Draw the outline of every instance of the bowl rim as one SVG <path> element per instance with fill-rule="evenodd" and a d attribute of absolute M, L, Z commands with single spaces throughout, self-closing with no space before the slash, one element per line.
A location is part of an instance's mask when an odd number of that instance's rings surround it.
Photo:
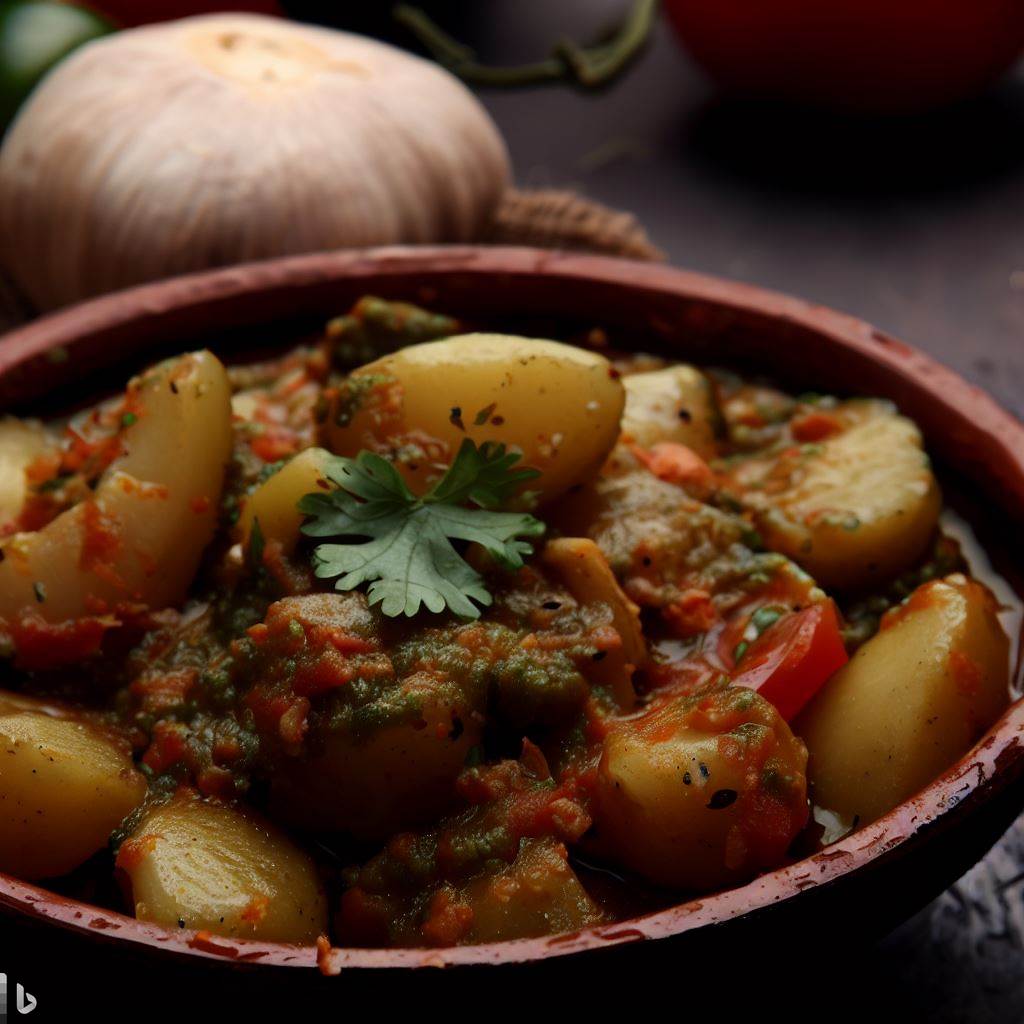
<path fill-rule="evenodd" d="M 932 358 L 849 315 L 758 287 L 657 264 L 534 249 L 479 246 L 395 247 L 294 256 L 187 275 L 109 295 L 46 316 L 0 338 L 0 385 L 38 375 L 58 354 L 115 363 L 136 351 L 132 339 L 178 317 L 198 326 L 215 308 L 273 291 L 286 294 L 334 282 L 438 281 L 454 275 L 476 284 L 494 278 L 542 281 L 568 289 L 575 283 L 640 291 L 715 310 L 746 314 L 802 328 L 832 346 L 880 365 L 890 377 L 907 382 L 948 419 L 962 440 L 984 442 L 987 474 L 1005 506 L 1024 510 L 1024 426 L 986 394 Z M 647 939 L 662 939 L 759 912 L 895 854 L 968 798 L 986 799 L 997 777 L 1024 773 L 1024 698 L 1018 698 L 968 753 L 926 787 L 885 816 L 814 855 L 765 874 L 740 887 L 697 898 L 635 918 L 548 937 L 431 949 L 333 949 L 224 938 L 189 930 L 174 931 L 68 898 L 0 873 L 0 909 L 79 932 L 185 956 L 281 967 L 318 967 L 327 974 L 350 968 L 411 968 L 517 963 L 576 954 Z"/>

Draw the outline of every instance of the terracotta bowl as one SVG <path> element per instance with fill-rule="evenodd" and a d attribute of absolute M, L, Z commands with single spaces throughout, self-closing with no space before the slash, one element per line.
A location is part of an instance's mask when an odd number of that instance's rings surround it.
<path fill-rule="evenodd" d="M 788 384 L 890 397 L 923 428 L 931 453 L 982 493 L 1011 522 L 1024 522 L 1024 427 L 982 393 L 925 355 L 851 317 L 760 289 L 659 266 L 522 249 L 466 248 L 398 248 L 289 258 L 175 279 L 97 300 L 35 322 L 0 341 L 0 408 L 40 409 L 40 401 L 69 401 L 105 371 L 123 375 L 162 351 L 208 345 L 221 353 L 284 342 L 317 327 L 365 293 L 418 301 L 474 320 L 566 335 L 600 325 L 617 344 L 643 346 L 690 360 L 761 367 Z M 882 819 L 810 858 L 769 873 L 738 889 L 692 900 L 644 917 L 558 936 L 470 947 L 423 950 L 335 950 L 321 967 L 390 968 L 516 964 L 563 973 L 592 968 L 596 957 L 627 962 L 641 950 L 687 956 L 712 944 L 758 942 L 786 927 L 820 932 L 820 923 L 841 914 L 844 929 L 868 933 L 888 928 L 938 894 L 984 853 L 1024 806 L 1024 705 L 1018 700 L 969 753 L 932 784 Z M 155 927 L 0 875 L 0 909 L 18 917 L 18 925 L 42 925 L 50 943 L 88 935 L 137 954 L 161 953 L 211 967 L 217 964 L 305 968 L 317 966 L 316 949 L 220 939 Z"/>

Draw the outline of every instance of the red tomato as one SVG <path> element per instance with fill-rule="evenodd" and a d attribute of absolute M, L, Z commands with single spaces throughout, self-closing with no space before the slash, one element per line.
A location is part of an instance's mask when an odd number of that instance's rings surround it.
<path fill-rule="evenodd" d="M 751 644 L 731 676 L 733 684 L 755 690 L 776 707 L 784 719 L 790 722 L 834 672 L 847 662 L 848 658 L 840 633 L 837 612 L 830 599 L 779 619 Z"/>
<path fill-rule="evenodd" d="M 920 110 L 973 95 L 1014 63 L 1024 47 L 1024 4 L 1019 0 L 712 0 L 666 0 L 665 7 L 682 40 L 697 61 L 724 87 L 749 94 L 871 111 L 900 112 Z"/>
<path fill-rule="evenodd" d="M 658 442 L 648 450 L 636 445 L 629 446 L 633 453 L 647 468 L 650 472 L 664 481 L 678 485 L 688 484 L 709 485 L 714 477 L 709 466 L 701 456 L 685 445 L 674 442 Z"/>
<path fill-rule="evenodd" d="M 80 6 L 86 6 L 106 16 L 122 27 L 130 27 L 200 14 L 219 12 L 243 12 L 282 15 L 281 6 L 274 0 L 237 0 L 217 3 L 212 0 L 88 0 Z"/>

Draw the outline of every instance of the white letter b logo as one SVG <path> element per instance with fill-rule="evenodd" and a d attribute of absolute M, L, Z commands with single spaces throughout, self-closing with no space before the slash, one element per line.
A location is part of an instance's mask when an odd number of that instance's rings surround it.
<path fill-rule="evenodd" d="M 27 992 L 19 982 L 16 987 L 16 1005 L 18 1013 L 24 1015 L 33 1011 L 37 1005 L 37 1001 L 35 997 Z"/>

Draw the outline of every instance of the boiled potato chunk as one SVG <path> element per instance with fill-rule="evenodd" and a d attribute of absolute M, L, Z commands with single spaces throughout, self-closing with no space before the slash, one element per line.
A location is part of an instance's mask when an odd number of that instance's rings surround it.
<path fill-rule="evenodd" d="M 809 774 L 815 804 L 862 825 L 876 819 L 921 789 L 968 750 L 970 746 L 999 716 L 1008 704 L 1008 640 L 998 621 L 993 597 L 980 585 L 958 574 L 920 586 L 904 606 L 883 619 L 883 626 L 826 685 L 794 724 L 810 750 Z"/>
<path fill-rule="evenodd" d="M 707 694 L 666 699 L 639 716 L 615 722 L 605 744 L 599 767 L 593 811 L 597 841 L 606 853 L 627 868 L 658 884 L 688 890 L 705 891 L 741 882 L 784 861 L 788 847 L 806 821 L 805 747 L 769 703 L 749 689 L 727 688 Z"/>
<path fill-rule="evenodd" d="M 35 458 L 54 445 L 53 441 L 38 423 L 20 420 L 13 417 L 0 418 L 0 532 L 17 518 L 22 509 L 28 492 L 26 470 Z"/>
<path fill-rule="evenodd" d="M 413 708 L 414 712 L 373 727 L 364 735 L 348 729 L 327 729 L 314 739 L 315 753 L 284 762 L 272 780 L 271 805 L 277 817 L 290 824 L 319 831 L 332 830 L 346 831 L 361 839 L 378 840 L 412 824 L 422 824 L 447 807 L 453 798 L 455 779 L 461 771 L 471 748 L 482 740 L 482 716 L 467 704 L 461 688 L 418 673 L 402 681 L 397 693 L 384 695 L 378 702 L 382 718 L 393 708 Z"/>
<path fill-rule="evenodd" d="M 128 745 L 72 713 L 19 695 L 0 694 L 0 870 L 25 879 L 49 878 L 69 873 L 106 845 L 112 831 L 142 801 L 147 790 L 144 778 L 134 767 Z"/>
<path fill-rule="evenodd" d="M 130 382 L 127 397 L 137 419 L 123 430 L 123 454 L 113 461 L 99 481 L 94 497 L 67 510 L 38 532 L 17 534 L 4 543 L 0 574 L 0 617 L 14 619 L 29 609 L 53 623 L 95 613 L 98 605 L 112 607 L 125 602 L 142 602 L 156 609 L 181 602 L 192 580 L 203 551 L 214 533 L 225 471 L 232 450 L 230 390 L 224 366 L 209 352 L 203 350 L 162 363 Z"/>
<path fill-rule="evenodd" d="M 758 525 L 769 547 L 784 553 L 802 566 L 824 587 L 857 588 L 887 579 L 913 563 L 924 553 L 936 527 L 941 505 L 941 494 L 922 447 L 921 435 L 913 422 L 894 414 L 885 403 L 860 403 L 864 413 L 850 427 L 816 445 L 804 446 L 795 457 L 787 452 L 775 464 L 763 492 L 752 494 L 752 500 L 763 499 Z"/>
<path fill-rule="evenodd" d="M 716 424 L 721 419 L 710 382 L 694 366 L 678 365 L 659 370 L 633 374 L 623 378 L 626 400 L 622 423 L 622 439 L 648 448 L 659 442 L 672 442 L 685 445 L 706 459 L 712 457 L 716 450 Z"/>
<path fill-rule="evenodd" d="M 615 442 L 624 405 L 623 385 L 609 363 L 600 355 L 552 341 L 493 334 L 472 334 L 409 347 L 362 367 L 349 378 L 324 427 L 327 446 L 336 453 L 352 457 L 366 447 L 394 458 L 414 490 L 420 493 L 441 475 L 466 437 L 477 443 L 498 442 L 522 453 L 522 464 L 540 470 L 541 477 L 529 485 L 546 502 L 588 478 L 602 463 Z"/>
<path fill-rule="evenodd" d="M 260 485 L 248 496 L 242 508 L 238 526 L 243 546 L 248 546 L 254 520 L 258 522 L 264 540 L 279 542 L 284 553 L 292 553 L 300 537 L 300 530 L 304 517 L 297 507 L 298 503 L 305 495 L 333 489 L 334 485 L 326 478 L 326 467 L 331 454 L 320 447 L 303 450 Z"/>
<path fill-rule="evenodd" d="M 274 827 L 234 807 L 182 791 L 168 802 L 150 811 L 120 848 L 116 864 L 127 881 L 136 918 L 175 928 L 205 929 L 222 936 L 308 944 L 326 930 L 326 900 L 312 860 Z"/>
<path fill-rule="evenodd" d="M 555 934 L 581 928 L 601 921 L 603 917 L 600 909 L 586 891 L 569 863 L 564 845 L 552 839 L 524 840 L 514 862 L 495 872 L 488 872 L 471 881 L 466 888 L 465 897 L 473 912 L 472 925 L 464 942 L 488 942 Z"/>

